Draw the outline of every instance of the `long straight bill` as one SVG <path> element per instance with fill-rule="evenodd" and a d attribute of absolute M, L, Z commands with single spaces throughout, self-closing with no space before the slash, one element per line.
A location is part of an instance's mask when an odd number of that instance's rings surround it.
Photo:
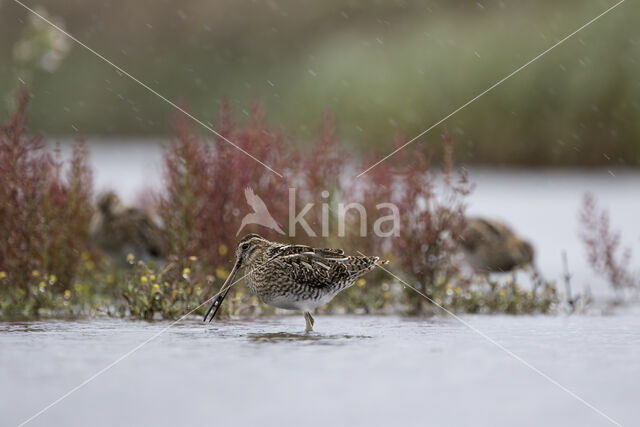
<path fill-rule="evenodd" d="M 221 288 L 221 290 L 214 300 L 204 316 L 203 321 L 206 321 L 210 314 L 209 322 L 211 322 L 215 317 L 225 298 L 228 293 L 231 286 L 234 282 L 236 276 L 239 270 L 241 264 L 239 259 L 235 265 L 233 269 L 224 283 Z"/>

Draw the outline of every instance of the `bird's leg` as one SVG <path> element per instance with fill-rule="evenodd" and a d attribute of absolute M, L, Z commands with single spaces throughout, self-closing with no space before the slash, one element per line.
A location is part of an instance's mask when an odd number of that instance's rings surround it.
<path fill-rule="evenodd" d="M 305 312 L 304 315 L 306 323 L 306 332 L 311 332 L 314 324 L 314 320 L 310 313 L 309 312 Z"/>

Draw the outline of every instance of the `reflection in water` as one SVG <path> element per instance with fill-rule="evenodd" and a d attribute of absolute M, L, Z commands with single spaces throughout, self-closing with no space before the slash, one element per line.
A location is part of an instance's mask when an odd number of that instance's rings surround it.
<path fill-rule="evenodd" d="M 273 333 L 251 333 L 246 335 L 249 341 L 261 343 L 297 342 L 322 344 L 326 345 L 337 344 L 346 344 L 349 340 L 360 339 L 368 339 L 372 338 L 371 336 L 355 335 L 327 335 L 319 333 L 303 333 L 275 332 Z"/>
<path fill-rule="evenodd" d="M 38 323 L 24 321 L 26 322 L 12 322 L 8 323 L 0 324 L 0 332 L 5 333 L 14 333 L 37 332 L 45 332 L 49 330 L 46 325 L 42 325 Z"/>

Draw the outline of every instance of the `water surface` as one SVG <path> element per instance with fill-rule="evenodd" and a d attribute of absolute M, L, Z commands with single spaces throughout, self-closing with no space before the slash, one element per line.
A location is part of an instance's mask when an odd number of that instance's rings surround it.
<path fill-rule="evenodd" d="M 214 425 L 261 426 L 301 424 L 315 426 L 342 425 L 373 425 L 564 426 L 568 425 L 595 426 L 610 425 L 604 418 L 454 318 L 406 319 L 391 317 L 316 317 L 316 333 L 304 334 L 303 316 L 285 316 L 252 320 L 231 320 L 204 325 L 196 318 L 179 323 L 30 423 L 34 426 L 137 426 Z M 624 425 L 637 425 L 640 412 L 637 403 L 640 392 L 640 312 L 627 309 L 612 316 L 466 316 L 462 318 Z M 0 412 L 3 426 L 16 425 L 170 324 L 165 322 L 152 323 L 105 319 L 73 322 L 61 321 L 0 324 Z"/>

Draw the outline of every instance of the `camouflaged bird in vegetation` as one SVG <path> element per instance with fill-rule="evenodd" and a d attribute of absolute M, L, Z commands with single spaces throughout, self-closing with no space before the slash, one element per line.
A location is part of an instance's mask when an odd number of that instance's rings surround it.
<path fill-rule="evenodd" d="M 112 192 L 108 192 L 100 196 L 97 205 L 98 211 L 93 221 L 90 239 L 99 249 L 117 262 L 123 263 L 128 254 L 132 254 L 137 258 L 145 260 L 162 258 L 164 254 L 164 248 L 162 231 L 146 213 L 141 210 L 124 206 L 116 194 Z"/>
<path fill-rule="evenodd" d="M 499 221 L 483 218 L 468 218 L 466 222 L 466 226 L 462 234 L 462 246 L 466 257 L 471 266 L 480 271 L 493 272 L 509 271 L 532 264 L 534 259 L 534 250 L 530 243 L 517 236 L 512 229 Z"/>

